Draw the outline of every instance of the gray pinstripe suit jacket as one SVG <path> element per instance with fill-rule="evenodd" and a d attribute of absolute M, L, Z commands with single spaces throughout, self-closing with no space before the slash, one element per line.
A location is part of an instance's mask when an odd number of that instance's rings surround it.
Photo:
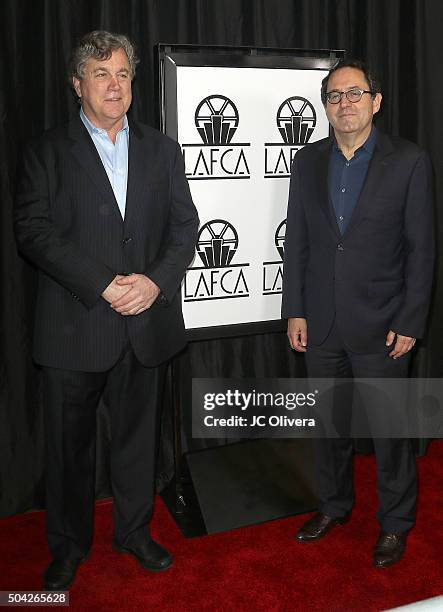
<path fill-rule="evenodd" d="M 19 250 L 40 270 L 34 342 L 34 357 L 37 363 L 51 367 L 85 371 L 105 371 L 116 362 L 128 337 L 138 359 L 146 366 L 155 366 L 165 361 L 184 346 L 185 338 L 179 291 L 181 280 L 194 252 L 198 226 L 198 218 L 185 176 L 182 157 L 178 144 L 150 127 L 130 121 L 128 182 L 125 220 L 121 215 L 106 173 L 91 138 L 78 117 L 65 126 L 47 132 L 27 146 L 24 154 L 15 209 L 15 229 Z M 145 273 L 161 288 L 162 294 L 150 309 L 136 316 L 124 317 L 113 311 L 101 295 L 116 273 Z"/>

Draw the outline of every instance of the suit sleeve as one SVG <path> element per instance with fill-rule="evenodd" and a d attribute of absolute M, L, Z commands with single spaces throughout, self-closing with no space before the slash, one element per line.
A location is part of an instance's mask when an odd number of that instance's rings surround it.
<path fill-rule="evenodd" d="M 404 278 L 406 289 L 402 306 L 392 322 L 391 329 L 399 334 L 417 338 L 423 338 L 431 296 L 435 251 L 432 168 L 428 155 L 422 152 L 415 165 L 410 179 L 405 208 L 404 219 L 405 258 Z"/>
<path fill-rule="evenodd" d="M 171 168 L 170 201 L 170 211 L 162 249 L 158 257 L 144 273 L 158 285 L 167 301 L 171 301 L 174 297 L 178 290 L 186 270 L 194 255 L 199 222 L 197 211 L 193 203 L 188 183 L 185 174 L 184 163 L 179 145 L 177 145 Z"/>
<path fill-rule="evenodd" d="M 304 290 L 305 286 L 305 272 L 309 254 L 308 230 L 306 220 L 300 180 L 299 163 L 296 156 L 293 164 L 291 174 L 286 227 L 283 278 L 282 305 L 282 318 L 298 317 L 305 318 Z"/>
<path fill-rule="evenodd" d="M 14 216 L 16 240 L 21 253 L 41 270 L 81 300 L 87 308 L 92 308 L 100 297 L 103 291 L 115 277 L 115 273 L 100 262 L 96 261 L 70 240 L 66 239 L 51 219 L 50 202 L 49 172 L 45 164 L 49 156 L 49 152 L 41 142 L 39 147 L 30 144 L 24 153 L 18 186 Z"/>

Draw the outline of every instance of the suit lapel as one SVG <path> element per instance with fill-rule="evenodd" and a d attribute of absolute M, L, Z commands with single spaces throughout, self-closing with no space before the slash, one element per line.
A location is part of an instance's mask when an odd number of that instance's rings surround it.
<path fill-rule="evenodd" d="M 352 215 L 349 223 L 344 233 L 344 237 L 353 230 L 360 221 L 365 210 L 371 203 L 374 194 L 382 183 L 385 176 L 389 169 L 389 155 L 394 149 L 389 137 L 377 130 L 377 139 L 375 148 L 359 198 Z"/>
<path fill-rule="evenodd" d="M 155 161 L 155 152 L 152 147 L 148 147 L 147 143 L 141 130 L 135 122 L 130 121 L 129 140 L 128 171 L 128 177 L 125 216 L 124 222 L 126 226 L 132 222 L 136 217 L 137 203 L 140 203 L 146 196 L 147 191 L 146 187 L 150 181 L 150 176 L 156 166 Z"/>
<path fill-rule="evenodd" d="M 107 201 L 113 203 L 112 210 L 121 223 L 123 220 L 113 190 L 102 162 L 93 141 L 79 117 L 73 119 L 69 125 L 68 131 L 72 142 L 71 151 L 76 160 L 86 173 Z"/>
<path fill-rule="evenodd" d="M 318 147 L 318 157 L 317 162 L 312 166 L 315 173 L 313 180 L 314 188 L 317 189 L 317 198 L 312 199 L 318 201 L 323 212 L 335 236 L 339 237 L 340 233 L 329 192 L 329 163 L 332 143 L 332 139 L 330 138 L 320 143 Z"/>

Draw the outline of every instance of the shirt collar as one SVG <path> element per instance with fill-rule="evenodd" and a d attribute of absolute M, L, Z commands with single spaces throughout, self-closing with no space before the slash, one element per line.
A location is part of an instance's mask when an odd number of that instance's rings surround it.
<path fill-rule="evenodd" d="M 365 150 L 367 152 L 372 155 L 373 152 L 375 147 L 377 136 L 377 131 L 375 126 L 373 124 L 371 131 L 371 132 L 368 138 L 362 146 L 361 148 Z"/>
<path fill-rule="evenodd" d="M 107 134 L 106 130 L 101 128 L 96 127 L 89 119 L 84 112 L 82 106 L 80 109 L 80 117 L 83 123 L 91 136 L 94 134 Z M 129 132 L 129 127 L 127 118 L 126 113 L 123 118 L 123 126 L 121 131 L 125 131 Z"/>
<path fill-rule="evenodd" d="M 370 155 L 372 155 L 376 144 L 377 136 L 377 130 L 375 126 L 376 125 L 372 125 L 371 131 L 369 136 L 367 139 L 356 152 L 363 150 Z M 333 135 L 333 147 L 334 151 L 342 153 L 336 140 L 335 135 Z"/>

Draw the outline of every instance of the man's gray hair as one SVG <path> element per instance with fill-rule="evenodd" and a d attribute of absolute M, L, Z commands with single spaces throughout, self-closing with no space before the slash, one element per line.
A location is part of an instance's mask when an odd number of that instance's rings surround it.
<path fill-rule="evenodd" d="M 80 80 L 84 77 L 85 67 L 88 60 L 92 58 L 99 60 L 106 60 L 110 58 L 113 51 L 122 48 L 125 52 L 128 59 L 132 79 L 134 78 L 136 66 L 139 61 L 136 55 L 134 46 L 127 36 L 106 31 L 100 30 L 95 30 L 83 36 L 73 51 L 71 57 L 69 68 L 69 76 L 70 80 L 74 77 Z"/>

